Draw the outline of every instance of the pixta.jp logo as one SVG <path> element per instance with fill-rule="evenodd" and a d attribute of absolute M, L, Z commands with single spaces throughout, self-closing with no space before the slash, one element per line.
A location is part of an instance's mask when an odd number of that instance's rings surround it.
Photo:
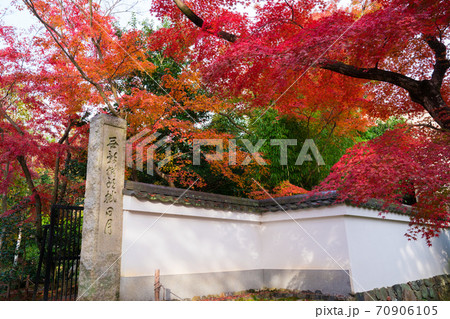
<path fill-rule="evenodd" d="M 132 168 L 135 162 L 136 170 L 143 172 L 145 163 L 147 174 L 153 175 L 157 150 L 159 149 L 159 158 L 162 150 L 164 152 L 163 159 L 158 161 L 156 165 L 159 169 L 173 159 L 170 140 L 167 136 L 161 137 L 162 134 L 158 132 L 151 133 L 150 129 L 146 129 L 127 140 L 126 147 L 126 162 L 128 167 Z M 267 139 L 259 139 L 254 145 L 249 139 L 240 139 L 240 149 L 248 154 L 240 164 L 236 160 L 237 140 L 231 139 L 227 140 L 228 150 L 228 161 L 229 165 L 249 165 L 253 160 L 260 165 L 268 165 L 259 151 L 267 142 Z M 220 139 L 193 139 L 192 144 L 192 161 L 193 165 L 201 165 L 202 154 L 206 161 L 224 161 L 224 140 Z M 303 144 L 299 154 L 294 165 L 301 165 L 307 161 L 313 161 L 312 155 L 319 166 L 325 164 L 323 159 L 316 145 L 312 139 L 306 139 Z M 279 147 L 280 153 L 280 165 L 284 166 L 288 164 L 288 147 L 297 145 L 297 139 L 270 139 L 270 146 Z M 207 151 L 202 152 L 202 146 L 209 149 Z M 211 147 L 215 149 L 211 153 Z"/>
<path fill-rule="evenodd" d="M 157 163 L 159 169 L 166 164 L 171 159 L 171 151 L 170 144 L 166 143 L 169 139 L 167 137 L 163 137 L 158 140 L 158 139 L 162 134 L 158 132 L 151 133 L 150 129 L 145 129 L 127 140 L 126 147 L 126 163 L 128 167 L 132 168 L 134 163 L 133 157 L 133 153 L 135 153 L 136 166 L 136 170 L 143 172 L 144 170 L 144 162 L 146 162 L 146 173 L 153 176 L 155 152 L 158 148 L 164 145 L 166 157 Z M 136 152 L 132 152 L 134 148 Z"/>

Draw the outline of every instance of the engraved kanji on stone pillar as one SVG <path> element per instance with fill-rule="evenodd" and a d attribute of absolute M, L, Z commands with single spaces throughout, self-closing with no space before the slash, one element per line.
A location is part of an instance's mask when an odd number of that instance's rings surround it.
<path fill-rule="evenodd" d="M 98 114 L 91 121 L 89 141 L 85 200 L 84 207 L 83 227 L 78 296 L 78 300 L 119 300 L 120 282 L 120 262 L 122 241 L 123 201 L 122 192 L 124 185 L 125 159 L 126 129 L 126 120 L 104 114 Z"/>

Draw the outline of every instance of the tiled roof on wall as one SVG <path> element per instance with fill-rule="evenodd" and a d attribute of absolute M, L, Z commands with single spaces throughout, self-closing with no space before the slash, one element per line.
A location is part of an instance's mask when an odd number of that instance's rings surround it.
<path fill-rule="evenodd" d="M 273 212 L 276 211 L 300 209 L 315 207 L 328 206 L 336 204 L 337 194 L 335 191 L 323 192 L 313 196 L 303 195 L 298 195 L 275 198 L 276 202 L 272 199 L 257 200 L 200 192 L 150 184 L 128 181 L 126 181 L 123 194 L 136 197 L 136 198 L 165 203 L 175 203 L 175 205 L 194 206 L 208 208 L 260 213 L 269 211 Z"/>

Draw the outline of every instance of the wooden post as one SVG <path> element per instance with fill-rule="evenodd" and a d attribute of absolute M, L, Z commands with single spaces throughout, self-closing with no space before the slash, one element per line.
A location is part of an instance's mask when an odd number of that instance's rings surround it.
<path fill-rule="evenodd" d="M 160 271 L 158 268 L 155 272 L 155 278 L 154 289 L 155 301 L 160 301 L 160 290 L 161 286 L 160 281 Z"/>

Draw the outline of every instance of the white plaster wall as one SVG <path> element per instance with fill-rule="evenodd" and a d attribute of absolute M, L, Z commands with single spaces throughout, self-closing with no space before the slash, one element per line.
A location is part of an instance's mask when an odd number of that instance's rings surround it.
<path fill-rule="evenodd" d="M 448 260 L 450 243 L 449 232 L 445 233 L 435 241 L 430 249 L 423 240 L 411 242 L 404 235 L 408 227 L 409 217 L 390 213 L 382 219 L 376 211 L 342 205 L 262 214 L 234 212 L 172 205 L 139 200 L 131 196 L 124 196 L 124 214 L 121 277 L 153 276 L 155 269 L 160 269 L 162 275 L 172 275 L 264 269 L 309 270 L 351 270 L 353 292 L 359 292 L 450 272 Z"/>
<path fill-rule="evenodd" d="M 432 240 L 432 247 L 428 247 L 424 239 L 420 239 L 416 241 L 409 241 L 404 235 L 408 228 L 409 217 L 395 214 L 387 214 L 383 220 L 377 212 L 372 210 L 352 207 L 346 207 L 345 226 L 351 264 L 351 268 L 355 293 L 406 282 L 413 280 L 422 279 L 450 272 L 449 264 L 450 246 L 449 231 L 442 233 L 440 237 Z"/>
<path fill-rule="evenodd" d="M 196 208 L 146 202 L 142 202 L 133 197 L 125 196 L 124 201 L 124 231 L 122 248 L 124 253 L 122 260 L 122 276 L 128 277 L 135 276 L 150 276 L 154 274 L 155 269 L 160 269 L 162 274 L 166 275 L 248 270 L 260 268 L 261 252 L 261 246 L 258 215 Z"/>
<path fill-rule="evenodd" d="M 122 276 L 152 276 L 156 268 L 166 275 L 262 269 L 336 269 L 349 270 L 349 262 L 343 213 L 344 205 L 284 212 L 258 214 L 215 210 L 171 205 L 139 200 L 130 196 L 124 196 L 124 231 L 122 249 L 124 253 L 122 260 Z"/>
<path fill-rule="evenodd" d="M 345 205 L 283 212 L 269 213 L 263 213 L 261 229 L 262 257 L 262 266 L 266 269 L 335 269 L 348 270 L 350 266 L 346 239 L 343 212 Z"/>

